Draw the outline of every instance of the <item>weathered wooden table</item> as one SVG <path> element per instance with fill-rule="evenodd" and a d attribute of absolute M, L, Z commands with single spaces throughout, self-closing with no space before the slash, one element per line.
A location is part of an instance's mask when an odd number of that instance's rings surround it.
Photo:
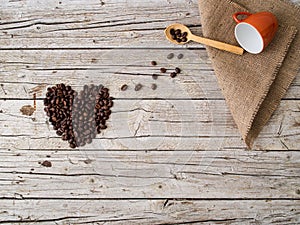
<path fill-rule="evenodd" d="M 40 0 L 2 0 L 0 10 L 0 152 L 0 223 L 33 224 L 39 222 L 46 224 L 106 224 L 110 223 L 131 224 L 221 223 L 232 224 L 300 224 L 300 106 L 300 73 L 296 78 L 273 116 L 258 138 L 252 151 L 247 150 L 240 136 L 217 84 L 216 78 L 204 46 L 194 43 L 183 46 L 175 46 L 164 38 L 163 31 L 166 26 L 174 22 L 180 22 L 189 26 L 194 33 L 201 35 L 201 21 L 196 0 L 139 0 L 135 1 L 121 0 L 62 0 L 58 1 Z M 115 98 L 113 110 L 106 129 L 90 145 L 74 150 L 69 148 L 67 142 L 61 140 L 49 124 L 43 109 L 43 100 L 47 87 L 59 83 L 66 83 L 79 91 L 84 84 L 104 84 Z M 25 105 L 34 105 L 33 94 L 37 94 L 36 111 L 30 116 L 21 114 L 20 109 Z M 179 66 L 183 72 L 173 79 L 159 72 L 160 67 L 168 68 L 168 73 Z M 144 87 L 139 91 L 135 91 L 134 86 L 140 82 Z M 125 91 L 119 90 L 124 83 L 130 87 Z M 158 86 L 156 90 L 150 89 L 153 82 Z M 151 66 L 152 59 L 158 62 L 157 66 Z M 159 75 L 157 80 L 151 79 L 154 73 Z M 293 0 L 299 6 L 300 0 Z"/>

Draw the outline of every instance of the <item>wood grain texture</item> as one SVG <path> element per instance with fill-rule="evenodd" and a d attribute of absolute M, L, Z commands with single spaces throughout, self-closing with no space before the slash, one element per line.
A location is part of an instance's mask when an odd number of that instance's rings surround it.
<path fill-rule="evenodd" d="M 85 198 L 89 199 L 98 198 L 189 198 L 212 199 L 290 199 L 299 200 L 299 194 L 300 186 L 298 181 L 300 169 L 300 151 L 286 151 L 278 153 L 277 151 L 261 152 L 239 150 L 223 151 L 159 151 L 155 150 L 141 151 L 129 150 L 119 151 L 97 150 L 64 150 L 58 151 L 54 149 L 49 151 L 41 150 L 1 150 L 1 165 L 0 172 L 2 180 L 0 194 L 3 198 L 14 198 L 16 194 L 22 196 L 23 199 L 40 198 L 73 198 L 78 199 Z M 51 167 L 42 166 L 43 161 L 51 161 Z"/>
<path fill-rule="evenodd" d="M 223 99 L 210 61 L 204 49 L 175 49 L 171 48 L 166 50 L 162 49 L 117 49 L 85 50 L 14 50 L 16 51 L 6 50 L 0 51 L 0 58 L 2 63 L 0 64 L 1 72 L 0 83 L 4 86 L 0 88 L 0 99 L 11 98 L 32 99 L 32 94 L 36 91 L 37 97 L 44 98 L 46 91 L 46 87 L 61 82 L 67 83 L 78 90 L 83 86 L 82 79 L 84 79 L 84 84 L 103 84 L 109 87 L 113 96 L 117 98 L 133 98 L 137 99 L 144 98 L 185 99 L 189 98 L 198 99 L 204 98 L 209 99 Z M 297 76 L 284 98 L 296 100 L 300 99 L 300 76 Z M 182 72 L 175 80 L 169 77 L 170 72 L 174 71 L 175 67 L 179 67 Z M 133 91 L 133 86 L 138 83 L 142 84 L 147 87 L 137 93 Z M 124 92 L 120 92 L 120 87 L 124 84 L 128 84 L 130 87 L 129 91 Z M 149 88 L 152 83 L 156 83 L 158 87 L 158 91 L 154 91 Z M 168 69 L 166 74 L 159 73 L 162 66 Z M 152 79 L 152 74 L 157 74 L 158 78 L 156 81 Z M 170 53 L 174 53 L 174 58 L 170 59 L 167 58 Z M 152 60 L 157 61 L 157 66 L 150 65 Z M 176 56 L 183 54 L 183 58 L 179 60 Z"/>
<path fill-rule="evenodd" d="M 60 5 L 58 1 L 32 0 L 25 1 L 17 1 L 4 4 L 1 8 L 1 14 L 2 24 L 0 24 L 1 35 L 0 43 L 1 49 L 36 48 L 76 48 L 127 47 L 141 48 L 150 47 L 161 47 L 168 48 L 172 46 L 163 36 L 163 31 L 166 26 L 177 21 L 181 22 L 195 28 L 197 33 L 201 33 L 200 26 L 200 19 L 198 9 L 197 1 L 183 1 L 179 0 L 171 1 L 134 1 L 134 2 L 122 0 L 106 1 L 103 6 L 99 0 L 90 0 L 88 4 L 84 1 L 63 0 Z M 188 46 L 200 46 L 192 43 Z"/>
<path fill-rule="evenodd" d="M 299 205 L 297 201 L 272 200 L 267 201 L 263 200 L 251 201 L 247 200 L 219 201 L 193 200 L 160 199 L 158 200 L 145 200 L 134 199 L 130 200 L 33 200 L 2 200 L 7 207 L 1 214 L 6 216 L 5 220 L 0 221 L 0 223 L 22 223 L 73 224 L 180 224 L 184 223 L 197 224 L 295 224 L 299 223 Z M 39 209 L 34 214 L 31 209 Z M 52 213 L 44 213 L 50 209 Z"/>
<path fill-rule="evenodd" d="M 151 100 L 135 99 L 115 99 L 111 117 L 108 122 L 109 128 L 101 134 L 94 140 L 92 145 L 86 145 L 85 148 L 90 149 L 134 149 L 147 150 L 151 149 L 168 150 L 194 150 L 198 149 L 207 150 L 223 149 L 246 148 L 242 140 L 227 108 L 224 100 L 201 100 L 155 99 Z M 37 109 L 32 116 L 22 115 L 20 110 L 23 106 L 34 105 L 33 100 L 0 100 L 0 118 L 1 124 L 0 129 L 2 141 L 1 140 L 0 147 L 12 149 L 63 149 L 68 147 L 67 143 L 62 141 L 55 133 L 47 118 L 43 109 L 43 102 L 38 100 L 36 104 Z M 284 100 L 259 137 L 253 150 L 299 150 L 299 119 L 299 106 L 298 101 Z"/>
<path fill-rule="evenodd" d="M 193 42 L 183 46 L 174 45 L 167 41 L 163 35 L 164 28 L 171 23 L 180 22 L 190 27 L 194 34 L 201 36 L 201 19 L 199 15 L 197 0 L 139 0 L 135 1 L 121 0 L 63 0 L 59 1 L 37 0 L 1 1 L 0 16 L 0 216 L 0 224 L 231 224 L 299 224 L 300 197 L 300 71 L 281 103 L 255 143 L 254 149 L 249 152 L 241 139 L 218 85 L 211 63 L 203 45 Z M 43 100 L 47 87 L 62 82 L 70 85 L 79 92 L 85 84 L 105 84 L 116 99 L 107 128 L 91 144 L 79 149 L 72 150 L 53 131 L 43 111 Z M 33 94 L 36 94 L 37 109 L 31 116 L 23 115 L 20 109 L 24 106 L 34 106 Z M 177 66 L 183 71 L 174 80 L 168 76 Z M 139 91 L 134 91 L 134 86 L 140 82 L 144 87 Z M 126 92 L 119 89 L 124 83 L 130 86 Z M 159 73 L 162 66 L 168 69 L 166 74 Z M 150 88 L 154 82 L 158 86 L 155 91 Z M 157 66 L 150 65 L 152 60 L 157 61 Z M 159 75 L 157 80 L 152 79 L 153 74 Z M 295 4 L 300 5 L 300 0 L 292 0 Z M 173 59 L 167 59 L 170 53 L 174 54 Z M 176 57 L 183 53 L 182 60 Z"/>

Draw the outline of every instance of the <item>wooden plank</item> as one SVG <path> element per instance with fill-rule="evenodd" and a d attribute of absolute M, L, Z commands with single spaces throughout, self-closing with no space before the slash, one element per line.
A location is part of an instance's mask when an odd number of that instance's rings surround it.
<path fill-rule="evenodd" d="M 300 151 L 282 151 L 279 155 L 277 151 L 261 152 L 239 150 L 223 151 L 134 151 L 116 151 L 82 150 L 60 151 L 55 150 L 49 151 L 29 150 L 25 151 L 17 150 L 12 151 L 1 150 L 0 164 L 1 184 L 0 196 L 4 198 L 13 198 L 18 197 L 24 199 L 29 198 L 72 198 L 76 199 L 113 198 L 189 198 L 212 199 L 255 199 L 266 198 L 277 199 L 281 198 L 288 199 L 299 199 L 299 186 Z M 47 167 L 40 165 L 46 160 L 51 162 L 51 166 Z"/>
<path fill-rule="evenodd" d="M 1 49 L 38 48 L 92 48 L 129 46 L 133 47 L 158 46 L 167 48 L 175 46 L 164 39 L 163 32 L 164 28 L 168 25 L 175 22 L 180 22 L 191 26 L 194 33 L 201 35 L 201 23 L 199 14 L 197 1 L 131 1 L 117 0 L 106 2 L 103 6 L 99 0 L 90 0 L 88 4 L 81 1 L 66 0 L 59 2 L 44 3 L 44 1 L 31 0 L 29 1 L 12 1 L 4 2 L 1 7 L 0 42 Z M 191 43 L 187 46 L 199 47 L 203 47 L 201 44 Z M 299 0 L 293 0 L 296 4 L 300 4 Z"/>
<path fill-rule="evenodd" d="M 110 88 L 111 93 L 114 97 L 133 98 L 204 98 L 209 96 L 221 98 L 214 73 L 205 50 L 178 50 L 167 52 L 164 50 L 148 50 L 144 49 L 136 50 L 130 50 L 114 49 L 112 50 L 92 50 L 69 51 L 65 50 L 45 51 L 0 51 L 0 56 L 2 60 L 0 84 L 4 85 L 0 91 L 0 97 L 5 98 L 32 98 L 32 94 L 37 89 L 37 97 L 45 97 L 46 85 L 52 85 L 62 82 L 69 84 L 74 88 L 80 89 L 84 84 L 99 84 L 101 83 Z M 169 75 L 176 67 L 180 67 L 182 71 L 180 75 L 175 79 L 171 79 Z M 140 92 L 133 91 L 134 87 L 138 82 L 145 86 Z M 129 89 L 125 92 L 121 92 L 120 87 L 124 84 L 129 84 Z M 159 88 L 154 92 L 150 87 L 152 83 L 156 83 Z M 159 71 L 161 67 L 169 69 L 165 75 Z M 174 58 L 170 60 L 167 57 L 169 53 L 174 53 Z M 153 67 L 150 62 L 153 60 L 157 61 L 158 65 Z M 180 54 L 184 54 L 184 58 L 180 60 L 176 57 Z M 152 79 L 153 74 L 159 75 L 157 80 Z M 196 58 L 200 58 L 198 62 L 193 61 Z"/>
<path fill-rule="evenodd" d="M 143 150 L 152 149 L 181 149 L 185 150 L 202 149 L 223 149 L 236 147 L 245 149 L 245 145 L 241 139 L 233 120 L 223 100 L 188 100 L 115 100 L 111 117 L 108 122 L 108 129 L 98 136 L 91 145 L 88 145 L 84 148 L 93 149 L 97 148 L 104 149 L 139 149 Z M 0 127 L 1 139 L 0 147 L 12 149 L 61 149 L 68 148 L 67 142 L 62 142 L 50 125 L 43 109 L 43 101 L 37 100 L 37 111 L 31 116 L 22 115 L 20 109 L 25 105 L 33 105 L 33 101 L 25 100 L 2 100 L 0 103 L 0 115 L 1 125 Z M 300 139 L 299 132 L 299 100 L 287 100 L 282 103 L 260 135 L 254 147 L 256 149 L 299 150 Z"/>
<path fill-rule="evenodd" d="M 1 204 L 7 206 L 1 213 L 1 223 L 16 223 L 20 224 L 27 223 L 33 223 L 62 224 L 101 224 L 164 224 L 193 223 L 210 224 L 276 224 L 297 224 L 300 222 L 299 217 L 299 201 L 269 200 L 270 201 L 261 200 L 251 201 L 247 200 L 235 201 L 216 201 L 194 200 L 183 200 L 164 199 L 160 200 L 91 200 L 87 201 L 83 200 L 0 200 Z M 51 208 L 51 213 L 44 213 L 50 210 Z"/>
<path fill-rule="evenodd" d="M 0 51 L 1 64 L 0 69 L 1 74 L 0 78 L 0 82 L 3 86 L 0 89 L 0 98 L 11 98 L 32 99 L 32 94 L 37 91 L 37 97 L 44 97 L 47 85 L 52 85 L 62 82 L 69 84 L 73 87 L 78 89 L 82 88 L 83 84 L 103 84 L 110 88 L 112 95 L 117 98 L 162 98 L 166 99 L 171 98 L 184 99 L 191 98 L 224 99 L 220 90 L 210 61 L 205 50 L 171 49 L 167 50 L 157 49 L 112 49 L 110 50 L 58 50 L 46 51 L 30 50 Z M 286 95 L 286 99 L 300 98 L 300 76 L 297 76 Z M 170 72 L 174 71 L 175 66 L 181 68 L 182 72 L 174 80 L 169 77 Z M 134 87 L 138 82 L 146 86 L 139 92 L 133 91 Z M 121 92 L 120 87 L 124 84 L 129 84 L 129 89 L 125 92 Z M 169 69 L 166 74 L 159 73 L 161 67 Z M 159 87 L 154 92 L 150 87 L 153 82 Z M 152 74 L 158 74 L 158 80 L 152 80 Z M 157 61 L 158 65 L 153 67 L 150 62 L 153 60 Z M 174 58 L 170 59 L 167 58 L 170 53 L 174 53 Z M 183 54 L 184 58 L 180 59 L 176 58 L 179 54 Z"/>
<path fill-rule="evenodd" d="M 59 2 L 54 2 L 32 0 L 28 1 L 9 1 L 2 4 L 1 9 L 0 40 L 1 49 L 38 48 L 79 48 L 122 47 L 126 46 L 135 47 L 174 47 L 174 44 L 170 44 L 165 38 L 163 32 L 164 28 L 171 23 L 180 22 L 191 26 L 196 33 L 201 34 L 200 20 L 197 1 L 184 1 L 178 0 L 172 1 L 129 1 L 119 0 L 109 1 L 102 5 L 100 0 L 90 0 L 88 4 L 83 1 L 66 0 Z M 192 43 L 191 46 L 202 47 L 200 44 Z"/>

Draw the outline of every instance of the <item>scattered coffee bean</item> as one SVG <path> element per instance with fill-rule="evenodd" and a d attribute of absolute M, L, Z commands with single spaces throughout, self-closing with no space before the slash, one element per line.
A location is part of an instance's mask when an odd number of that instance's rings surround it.
<path fill-rule="evenodd" d="M 49 161 L 46 160 L 42 162 L 41 165 L 45 167 L 52 167 L 52 163 Z"/>
<path fill-rule="evenodd" d="M 179 59 L 181 59 L 185 56 L 184 55 L 180 53 L 180 54 L 177 55 L 178 60 Z"/>
<path fill-rule="evenodd" d="M 128 87 L 128 86 L 129 85 L 125 84 L 121 86 L 121 91 L 126 91 Z"/>
<path fill-rule="evenodd" d="M 173 40 L 177 41 L 179 43 L 183 42 L 187 42 L 188 38 L 187 40 L 188 33 L 186 32 L 184 32 L 182 33 L 180 29 L 175 29 L 177 30 L 171 29 L 170 32 L 171 35 Z"/>
<path fill-rule="evenodd" d="M 158 75 L 157 74 L 153 74 L 152 77 L 152 79 L 157 80 L 158 79 Z"/>
<path fill-rule="evenodd" d="M 165 68 L 160 68 L 160 72 L 162 73 L 166 73 L 167 69 Z"/>
<path fill-rule="evenodd" d="M 155 61 L 151 61 L 151 65 L 153 65 L 153 66 L 157 65 L 157 62 Z"/>
<path fill-rule="evenodd" d="M 170 75 L 171 78 L 174 78 L 178 75 L 174 72 L 172 72 Z"/>
<path fill-rule="evenodd" d="M 181 71 L 180 68 L 176 67 L 175 70 L 175 71 L 178 75 Z"/>
<path fill-rule="evenodd" d="M 167 59 L 172 59 L 174 57 L 174 53 L 171 53 L 167 55 Z"/>
<path fill-rule="evenodd" d="M 157 85 L 155 84 L 151 84 L 151 88 L 152 90 L 156 90 L 157 89 Z"/>
<path fill-rule="evenodd" d="M 141 85 L 140 83 L 135 86 L 135 91 L 138 91 L 142 89 L 142 83 Z"/>

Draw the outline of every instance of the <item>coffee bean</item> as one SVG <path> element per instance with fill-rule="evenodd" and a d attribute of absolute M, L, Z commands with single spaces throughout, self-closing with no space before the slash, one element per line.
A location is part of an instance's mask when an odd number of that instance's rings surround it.
<path fill-rule="evenodd" d="M 69 147 L 70 146 L 72 148 L 76 148 L 76 144 L 74 143 L 70 143 Z"/>
<path fill-rule="evenodd" d="M 152 77 L 152 79 L 157 80 L 158 76 L 157 74 L 153 74 Z"/>
<path fill-rule="evenodd" d="M 184 55 L 180 53 L 180 54 L 177 55 L 178 60 L 179 59 L 181 59 L 185 56 Z"/>
<path fill-rule="evenodd" d="M 108 127 L 106 125 L 102 124 L 101 123 L 99 127 L 101 128 L 99 129 L 106 129 Z"/>
<path fill-rule="evenodd" d="M 142 85 L 140 83 L 136 85 L 134 90 L 137 91 L 138 91 L 142 89 Z"/>
<path fill-rule="evenodd" d="M 102 88 L 102 90 L 104 93 L 108 93 L 109 91 L 109 89 L 107 88 Z"/>
<path fill-rule="evenodd" d="M 166 73 L 167 69 L 165 68 L 160 68 L 160 72 L 162 73 Z"/>
<path fill-rule="evenodd" d="M 155 84 L 151 84 L 151 88 L 152 90 L 156 90 L 157 89 L 157 85 Z"/>
<path fill-rule="evenodd" d="M 175 78 L 177 74 L 174 72 L 173 71 L 170 75 L 171 78 Z"/>
<path fill-rule="evenodd" d="M 183 42 L 187 42 L 187 38 L 185 37 L 184 37 L 180 40 Z"/>
<path fill-rule="evenodd" d="M 62 140 L 66 141 L 67 139 L 68 141 L 68 135 L 67 134 L 63 134 L 62 136 Z"/>
<path fill-rule="evenodd" d="M 103 98 L 108 98 L 109 96 L 110 95 L 106 92 L 103 93 Z"/>
<path fill-rule="evenodd" d="M 52 167 L 52 163 L 49 161 L 46 160 L 42 162 L 41 165 L 45 167 Z"/>
<path fill-rule="evenodd" d="M 175 30 L 173 29 L 174 28 L 170 29 L 170 34 L 173 35 L 175 34 Z"/>
<path fill-rule="evenodd" d="M 128 85 L 125 84 L 121 86 L 121 90 L 123 91 L 127 90 L 128 86 Z"/>
<path fill-rule="evenodd" d="M 97 133 L 100 134 L 101 133 L 101 129 L 99 125 L 97 128 Z"/>
<path fill-rule="evenodd" d="M 156 66 L 157 64 L 157 62 L 155 61 L 151 61 L 151 65 Z"/>
<path fill-rule="evenodd" d="M 167 55 L 167 59 L 172 59 L 174 57 L 174 53 L 170 53 Z"/>
<path fill-rule="evenodd" d="M 106 112 L 105 110 L 105 115 L 108 116 L 111 114 L 111 110 L 107 110 Z"/>
<path fill-rule="evenodd" d="M 180 68 L 176 67 L 175 70 L 175 71 L 178 75 L 181 71 Z"/>
<path fill-rule="evenodd" d="M 88 144 L 92 143 L 92 138 L 87 138 L 86 143 Z"/>
<path fill-rule="evenodd" d="M 110 99 L 107 105 L 109 108 L 113 106 L 113 101 L 111 100 Z"/>

